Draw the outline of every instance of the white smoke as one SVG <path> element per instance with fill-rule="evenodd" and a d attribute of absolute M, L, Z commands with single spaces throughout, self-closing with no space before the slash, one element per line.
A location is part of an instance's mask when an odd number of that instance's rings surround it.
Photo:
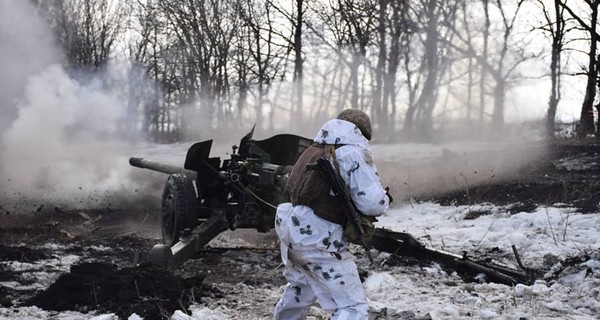
<path fill-rule="evenodd" d="M 60 51 L 56 49 L 53 38 L 44 22 L 37 14 L 30 1 L 10 0 L 0 1 L 0 134 L 7 129 L 16 116 L 15 100 L 22 96 L 25 85 L 29 77 L 45 69 L 48 65 L 58 62 L 61 56 Z"/>
<path fill-rule="evenodd" d="M 59 63 L 61 54 L 52 41 L 52 37 L 42 19 L 34 14 L 34 10 L 29 1 L 9 0 L 0 3 L 0 89 L 0 171 L 0 208 L 44 205 L 65 207 L 104 206 L 115 200 L 115 195 L 127 196 L 124 191 L 134 191 L 138 186 L 130 177 L 132 170 L 128 163 L 125 149 L 130 148 L 118 127 L 125 120 L 127 107 L 122 84 L 114 85 L 117 81 L 108 77 L 109 72 L 103 74 L 85 75 L 85 81 L 78 81 L 68 74 Z"/>
<path fill-rule="evenodd" d="M 3 197 L 19 202 L 30 202 L 35 199 L 33 206 L 43 202 L 62 207 L 83 206 L 108 206 L 116 194 L 127 197 L 123 192 L 139 188 L 130 178 L 131 170 L 127 160 L 126 150 L 130 147 L 119 133 L 117 124 L 124 119 L 126 108 L 120 100 L 117 93 L 107 89 L 101 80 L 95 79 L 83 84 L 69 77 L 60 65 L 52 65 L 41 73 L 30 78 L 26 86 L 24 96 L 16 104 L 17 116 L 4 133 L 1 140 L 2 147 L 0 172 L 7 183 L 2 183 L 0 190 Z"/>
<path fill-rule="evenodd" d="M 17 106 L 18 116 L 3 136 L 3 148 L 2 159 L 4 175 L 12 181 L 11 188 L 38 196 L 68 196 L 73 190 L 94 188 L 102 190 L 118 187 L 119 181 L 118 145 L 113 140 L 122 107 L 116 98 L 94 86 L 94 82 L 87 86 L 82 85 L 67 76 L 60 66 L 52 65 L 42 73 L 31 78 L 27 85 L 24 98 Z"/>

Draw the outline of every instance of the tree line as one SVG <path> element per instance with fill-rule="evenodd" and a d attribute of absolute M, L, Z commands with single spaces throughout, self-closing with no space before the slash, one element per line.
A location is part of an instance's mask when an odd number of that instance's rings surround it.
<path fill-rule="evenodd" d="M 65 66 L 76 73 L 97 72 L 118 56 L 129 61 L 127 93 L 127 130 L 140 131 L 157 140 L 185 139 L 187 135 L 200 135 L 216 128 L 226 129 L 257 122 L 268 130 L 283 127 L 289 131 L 310 127 L 346 108 L 358 108 L 370 114 L 380 139 L 432 140 L 438 129 L 447 126 L 468 127 L 471 135 L 502 133 L 506 118 L 507 94 L 527 81 L 549 81 L 545 127 L 551 137 L 555 131 L 557 112 L 564 92 L 564 77 L 581 77 L 586 83 L 576 132 L 579 137 L 599 136 L 600 119 L 594 122 L 600 107 L 596 94 L 600 88 L 597 26 L 599 0 L 220 0 L 148 0 L 122 1 L 100 0 L 30 0 L 49 22 L 58 43 L 65 53 Z"/>

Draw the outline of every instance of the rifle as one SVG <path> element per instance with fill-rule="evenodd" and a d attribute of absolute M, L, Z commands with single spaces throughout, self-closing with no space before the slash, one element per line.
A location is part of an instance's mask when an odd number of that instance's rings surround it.
<path fill-rule="evenodd" d="M 359 216 L 355 209 L 354 204 L 347 189 L 347 186 L 333 166 L 330 161 L 324 158 L 319 158 L 316 163 L 309 163 L 306 167 L 308 171 L 315 170 L 319 170 L 323 178 L 328 182 L 335 197 L 342 200 L 344 207 L 344 211 L 349 222 L 353 223 L 359 233 L 361 244 L 365 250 L 367 256 L 370 262 L 375 263 L 370 253 L 368 245 L 365 242 L 363 238 L 364 230 L 361 224 Z"/>

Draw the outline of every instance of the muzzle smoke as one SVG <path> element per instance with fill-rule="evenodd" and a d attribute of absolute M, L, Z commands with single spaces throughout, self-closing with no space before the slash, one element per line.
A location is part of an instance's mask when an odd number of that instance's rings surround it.
<path fill-rule="evenodd" d="M 74 79 L 58 64 L 60 53 L 53 44 L 47 28 L 28 1 L 2 1 L 0 32 L 0 52 L 4 53 L 1 60 L 0 107 L 2 111 L 0 135 L 0 195 L 4 211 L 38 206 L 83 207 L 112 205 L 119 198 L 128 198 L 127 192 L 136 190 L 139 186 L 130 180 L 131 171 L 125 154 L 128 147 L 118 127 L 124 120 L 126 108 L 116 91 L 110 88 L 105 80 L 107 75 L 86 75 L 85 83 Z"/>

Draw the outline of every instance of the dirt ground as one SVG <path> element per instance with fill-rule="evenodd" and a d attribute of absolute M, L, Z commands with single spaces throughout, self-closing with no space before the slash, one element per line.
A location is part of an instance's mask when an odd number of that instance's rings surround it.
<path fill-rule="evenodd" d="M 251 230 L 240 230 L 223 234 L 213 241 L 194 258 L 171 272 L 154 268 L 147 262 L 147 251 L 160 240 L 158 208 L 132 205 L 125 209 L 65 210 L 41 206 L 34 213 L 9 212 L 0 206 L 0 262 L 0 282 L 16 284 L 12 286 L 0 286 L 0 305 L 5 307 L 34 305 L 47 310 L 71 310 L 85 312 L 92 310 L 114 313 L 125 319 L 134 312 L 148 320 L 168 318 L 176 310 L 184 310 L 193 302 L 200 302 L 212 308 L 225 307 L 261 317 L 269 317 L 279 289 L 284 284 L 276 236 L 272 233 L 261 234 Z M 467 189 L 441 194 L 423 196 L 412 201 L 425 200 L 454 205 L 485 202 L 502 205 L 511 204 L 516 212 L 530 211 L 541 205 L 560 203 L 574 206 L 581 212 L 599 212 L 600 186 L 600 145 L 596 143 L 555 143 L 543 161 L 528 164 L 510 178 L 498 182 L 471 186 Z M 262 293 L 260 301 L 246 301 L 242 298 L 247 290 Z M 47 278 L 36 277 L 36 271 L 52 275 Z M 586 164 L 575 166 L 568 163 Z"/>

